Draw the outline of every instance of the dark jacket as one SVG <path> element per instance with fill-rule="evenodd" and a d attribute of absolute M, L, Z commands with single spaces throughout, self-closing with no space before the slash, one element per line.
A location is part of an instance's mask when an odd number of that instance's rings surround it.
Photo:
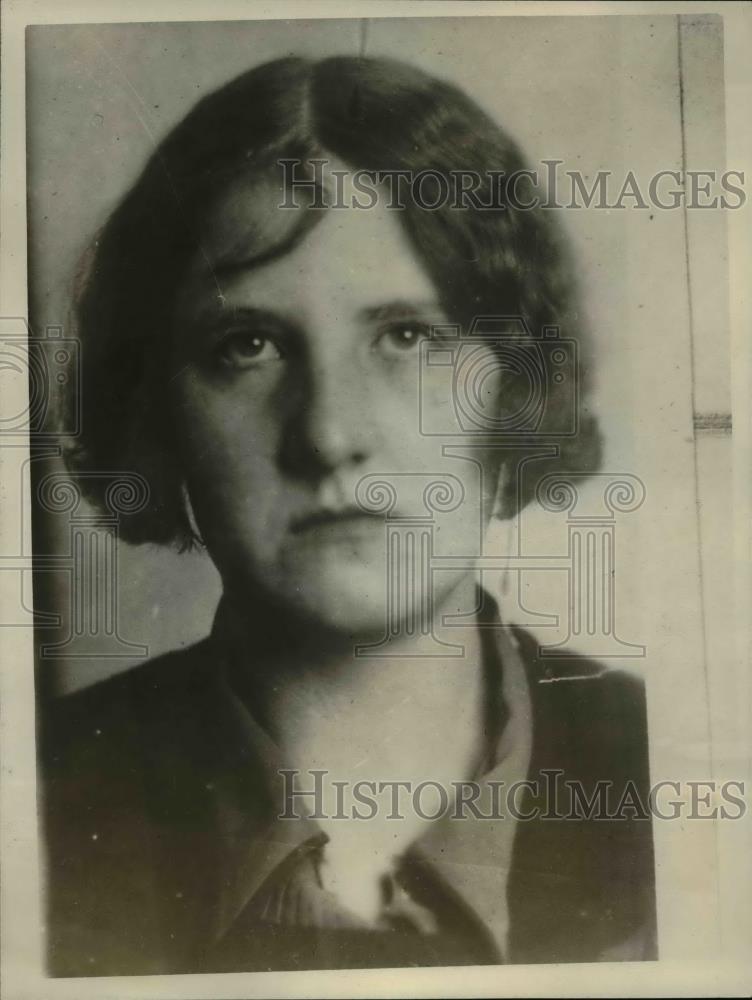
<path fill-rule="evenodd" d="M 338 966 L 340 952 L 315 952 L 270 939 L 222 961 L 206 949 L 223 891 L 247 876 L 248 856 L 256 851 L 269 869 L 285 857 L 280 845 L 256 830 L 249 838 L 242 814 L 248 803 L 264 800 L 251 752 L 229 720 L 210 639 L 189 649 L 164 656 L 64 699 L 47 710 L 42 721 L 42 790 L 47 869 L 48 958 L 50 974 L 66 976 L 178 973 Z M 656 959 L 652 827 L 646 812 L 649 786 L 645 700 L 642 684 L 632 676 L 578 657 L 540 659 L 536 641 L 522 630 L 514 630 L 530 688 L 533 714 L 533 747 L 529 778 L 540 786 L 526 788 L 520 811 L 538 816 L 517 824 L 511 870 L 497 883 L 492 865 L 484 869 L 483 837 L 493 837 L 493 823 L 481 828 L 476 866 L 483 873 L 469 897 L 468 921 L 487 911 L 500 890 L 507 893 L 510 928 L 506 955 L 489 947 L 447 960 L 419 950 L 403 964 L 579 962 Z M 352 965 L 381 965 L 377 951 L 348 961 Z M 565 782 L 577 781 L 585 797 L 576 808 Z M 607 799 L 591 799 L 600 782 Z M 549 794 L 554 782 L 560 795 L 556 803 Z M 220 793 L 224 803 L 221 817 L 216 806 Z"/>

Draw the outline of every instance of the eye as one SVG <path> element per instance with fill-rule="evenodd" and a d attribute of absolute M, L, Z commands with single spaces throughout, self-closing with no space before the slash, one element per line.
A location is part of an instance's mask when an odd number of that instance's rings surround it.
<path fill-rule="evenodd" d="M 406 354 L 417 351 L 421 342 L 430 337 L 430 327 L 428 323 L 416 320 L 407 320 L 389 324 L 380 334 L 377 341 L 378 347 L 389 356 L 395 356 L 399 354 Z"/>
<path fill-rule="evenodd" d="M 261 333 L 249 330 L 229 332 L 215 348 L 215 356 L 219 363 L 225 367 L 237 370 L 242 370 L 261 366 L 279 360 L 283 357 L 282 351 L 272 338 Z"/>

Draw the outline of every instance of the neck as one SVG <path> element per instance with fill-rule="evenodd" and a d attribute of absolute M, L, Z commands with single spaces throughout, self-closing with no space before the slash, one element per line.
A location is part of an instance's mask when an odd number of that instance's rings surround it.
<path fill-rule="evenodd" d="M 356 769 L 360 778 L 383 780 L 387 771 L 400 772 L 406 779 L 458 780 L 467 776 L 477 749 L 477 735 L 481 732 L 484 695 L 483 668 L 477 629 L 442 626 L 442 616 L 472 609 L 476 599 L 474 578 L 469 574 L 435 607 L 433 635 L 448 646 L 437 656 L 434 637 L 405 636 L 390 645 L 387 656 L 356 656 L 355 648 L 365 637 L 330 632 L 310 623 L 289 622 L 267 605 L 261 610 L 254 600 L 253 633 L 241 646 L 252 650 L 253 662 L 236 674 L 235 683 L 292 764 L 306 770 L 321 767 L 346 779 Z M 244 621 L 237 599 L 227 598 L 227 617 L 232 621 Z"/>
<path fill-rule="evenodd" d="M 408 782 L 413 791 L 425 782 L 437 783 L 451 795 L 454 783 L 474 776 L 482 755 L 487 692 L 478 628 L 445 628 L 441 616 L 474 608 L 477 588 L 470 576 L 434 610 L 434 635 L 448 645 L 464 647 L 463 655 L 438 655 L 423 636 L 406 637 L 389 649 L 389 656 L 356 657 L 353 636 L 332 637 L 318 629 L 299 629 L 286 622 L 284 627 L 253 632 L 253 665 L 235 681 L 245 688 L 247 700 L 281 749 L 287 766 L 300 771 L 300 787 L 310 787 L 310 771 L 324 771 L 323 796 L 317 807 L 317 821 L 328 836 L 323 874 L 325 884 L 358 913 L 372 919 L 378 908 L 378 878 L 424 832 L 437 808 L 437 799 L 424 798 L 422 814 L 412 808 L 412 793 L 408 789 L 400 816 L 389 815 L 390 805 L 380 795 L 378 812 L 367 822 L 343 821 L 337 788 L 346 788 L 345 800 L 353 803 L 356 787 L 367 781 L 375 791 L 384 782 Z M 279 616 L 254 613 L 253 621 L 282 621 Z"/>

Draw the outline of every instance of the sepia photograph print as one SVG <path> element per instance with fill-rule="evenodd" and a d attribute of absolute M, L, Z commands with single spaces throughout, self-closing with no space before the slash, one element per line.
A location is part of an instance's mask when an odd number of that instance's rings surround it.
<path fill-rule="evenodd" d="M 0 424 L 3 481 L 2 616 L 5 745 L 3 963 L 14 997 L 249 996 L 371 995 L 534 995 L 548 973 L 548 994 L 743 995 L 750 985 L 749 466 L 749 158 L 749 75 L 738 55 L 752 39 L 750 6 L 725 4 L 315 4 L 108 4 L 10 4 L 17 47 L 4 43 L 4 72 L 18 71 L 13 99 L 3 81 L 3 213 L 19 230 L 5 237 L 0 372 L 10 391 Z"/>

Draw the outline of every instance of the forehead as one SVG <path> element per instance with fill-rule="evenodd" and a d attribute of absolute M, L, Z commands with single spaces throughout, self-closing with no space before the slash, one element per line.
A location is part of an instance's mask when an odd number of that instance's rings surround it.
<path fill-rule="evenodd" d="M 315 209 L 302 205 L 298 208 L 280 208 L 285 193 L 270 182 L 247 179 L 236 180 L 217 201 L 205 220 L 201 251 L 194 260 L 187 286 L 192 296 L 208 293 L 220 297 L 253 297 L 254 304 L 291 307 L 322 296 L 359 303 L 377 304 L 381 299 L 427 299 L 436 298 L 436 291 L 403 226 L 401 210 L 387 208 L 387 197 L 379 198 L 375 207 L 366 209 L 356 207 Z"/>

